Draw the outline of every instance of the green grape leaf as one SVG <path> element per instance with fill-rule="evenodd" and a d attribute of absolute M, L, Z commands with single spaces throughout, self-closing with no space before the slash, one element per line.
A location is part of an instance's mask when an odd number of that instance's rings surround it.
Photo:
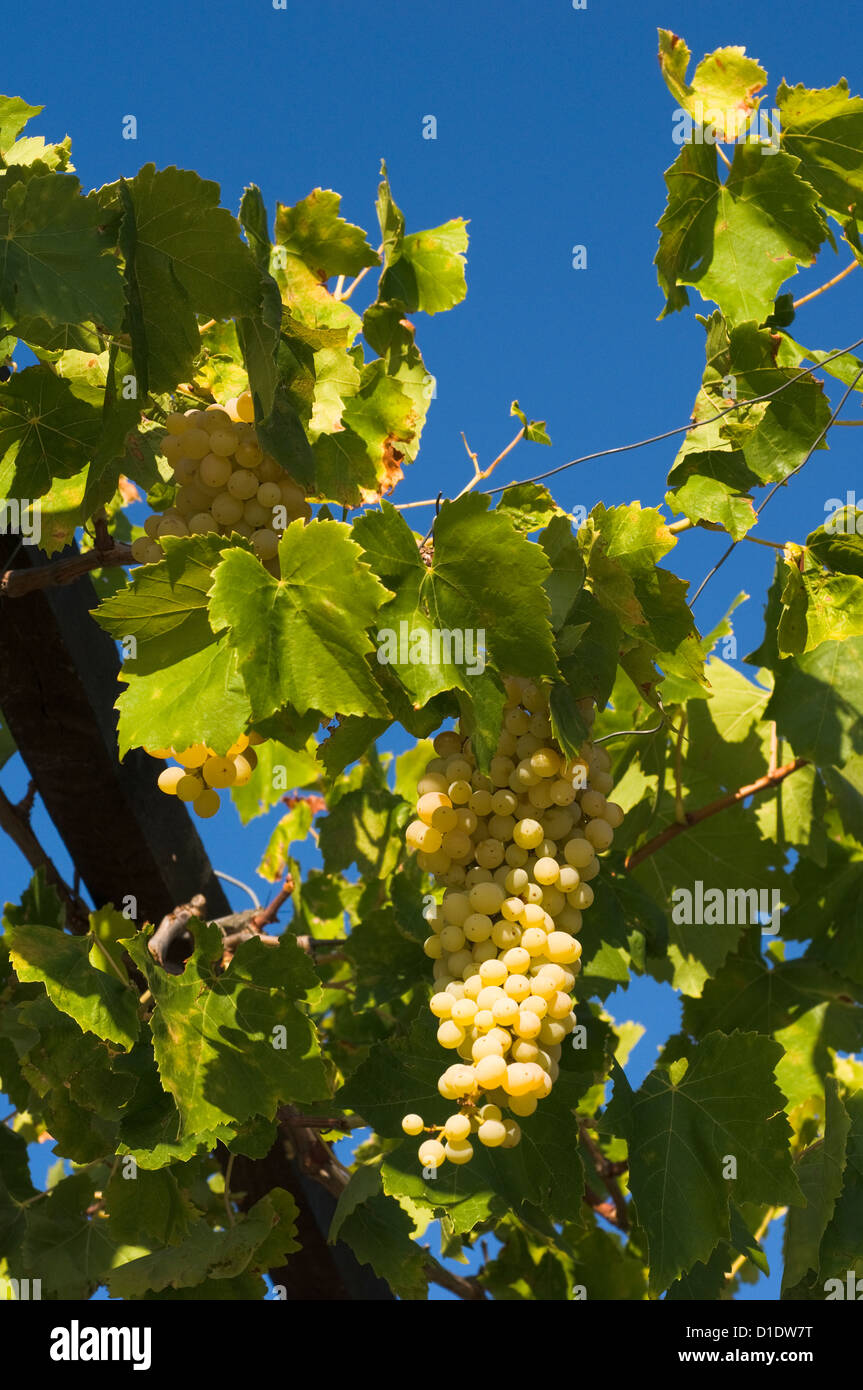
<path fill-rule="evenodd" d="M 237 654 L 222 640 L 215 641 L 168 667 L 138 674 L 135 663 L 128 661 L 123 668 L 130 685 L 115 702 L 120 715 L 118 736 L 121 756 L 132 747 L 174 747 L 182 749 L 201 742 L 223 754 L 231 746 L 249 720 L 250 706 L 238 674 Z"/>
<path fill-rule="evenodd" d="M 321 768 L 315 757 L 314 747 L 298 750 L 291 749 L 273 739 L 255 747 L 258 761 L 252 778 L 244 787 L 231 787 L 231 797 L 244 825 L 276 805 L 287 792 L 316 783 L 321 775 Z"/>
<path fill-rule="evenodd" d="M 484 633 L 487 652 L 498 671 L 551 679 L 557 676 L 545 584 L 551 568 L 542 548 L 519 535 L 512 523 L 502 512 L 488 512 L 489 496 L 473 492 L 454 502 L 445 502 L 434 524 L 432 565 L 422 579 L 421 594 L 431 617 L 444 629 L 460 629 Z"/>
<path fill-rule="evenodd" d="M 856 1014 L 853 1003 L 863 1001 L 863 989 L 806 958 L 779 963 L 769 970 L 763 960 L 730 956 L 720 971 L 706 983 L 701 998 L 684 1000 L 683 1021 L 686 1029 L 698 1037 L 715 1030 L 729 1033 L 739 1028 L 769 1034 L 783 1030 L 824 1000 L 836 1001 Z"/>
<path fill-rule="evenodd" d="M 29 499 L 40 498 L 49 491 L 55 477 L 69 478 L 80 473 L 89 461 L 98 441 L 101 424 L 101 411 L 76 395 L 70 383 L 59 379 L 48 366 L 38 365 L 13 374 L 5 384 L 0 384 L 0 496 Z"/>
<path fill-rule="evenodd" d="M 362 920 L 353 927 L 344 949 L 345 955 L 357 969 L 355 1003 L 358 1009 L 400 998 L 411 990 L 422 973 L 425 960 L 417 941 L 404 935 L 399 928 L 396 914 L 391 907 L 364 914 Z"/>
<path fill-rule="evenodd" d="M 143 1239 L 170 1246 L 179 1245 L 200 1214 L 178 1182 L 174 1173 L 165 1169 L 153 1171 L 120 1164 L 107 1185 L 104 1204 L 110 1220 L 109 1233 L 119 1244 L 140 1244 Z"/>
<path fill-rule="evenodd" d="M 26 1231 L 27 1201 L 38 1194 L 30 1178 L 27 1144 L 23 1137 L 4 1125 L 0 1127 L 0 1260 L 9 1255 L 18 1247 Z"/>
<path fill-rule="evenodd" d="M 513 483 L 501 493 L 495 510 L 506 512 L 519 532 L 526 534 L 545 528 L 550 531 L 552 521 L 559 517 L 562 524 L 568 520 L 566 512 L 555 501 L 546 487 L 532 483 Z M 556 535 L 572 537 L 569 525 L 562 525 Z"/>
<path fill-rule="evenodd" d="M 775 719 L 780 737 L 787 738 L 797 756 L 811 758 L 817 765 L 830 764 L 840 766 L 863 747 L 863 715 L 860 702 L 863 685 L 863 637 L 854 636 L 840 642 L 826 641 L 810 652 L 779 664 L 773 693 L 765 712 L 765 719 Z"/>
<path fill-rule="evenodd" d="M 686 144 L 665 176 L 668 189 L 668 206 L 659 223 L 661 237 L 656 259 L 659 281 L 667 300 L 664 315 L 684 307 L 689 301 L 685 286 L 695 287 L 704 299 L 716 302 L 731 321 L 764 321 L 782 284 L 802 266 L 812 265 L 828 230 L 813 188 L 799 175 L 800 161 L 780 150 L 768 156 L 755 144 L 740 144 L 735 149 L 732 168 L 724 185 L 719 179 L 716 150 L 708 144 Z"/>
<path fill-rule="evenodd" d="M 367 241 L 362 229 L 348 222 L 339 215 L 341 196 L 330 190 L 317 188 L 294 206 L 277 205 L 275 231 L 276 244 L 303 261 L 321 280 L 336 275 L 356 275 L 364 268 L 380 264 L 380 258 Z"/>
<path fill-rule="evenodd" d="M 849 1272 L 859 1278 L 863 1276 L 863 1252 L 860 1245 L 859 1233 L 863 1216 L 863 1092 L 857 1090 L 846 1098 L 845 1105 L 850 1122 L 845 1149 L 846 1159 L 842 1189 L 836 1199 L 832 1215 L 822 1237 L 820 1251 L 820 1263 L 818 1271 L 819 1297 L 825 1296 L 827 1280 L 839 1280 L 847 1291 Z"/>
<path fill-rule="evenodd" d="M 546 421 L 539 421 L 529 420 L 520 407 L 518 401 L 513 401 L 511 405 L 510 414 L 518 418 L 523 428 L 523 436 L 527 441 L 551 445 L 551 441 L 546 431 Z M 520 485 L 524 486 L 534 486 L 532 485 Z"/>
<path fill-rule="evenodd" d="M 119 245 L 124 256 L 133 354 L 140 391 L 171 391 L 180 380 L 188 380 L 200 348 L 196 311 L 214 319 L 255 314 L 261 299 L 260 276 L 249 248 L 242 242 L 238 221 L 226 210 L 218 207 L 219 186 L 191 171 L 171 167 L 157 171 L 154 164 L 146 164 L 134 178 L 104 188 L 98 196 L 105 213 L 123 213 Z"/>
<path fill-rule="evenodd" d="M 552 627 L 558 634 L 570 617 L 574 606 L 583 587 L 585 575 L 585 566 L 578 543 L 573 535 L 569 518 L 557 515 L 550 520 L 538 538 L 551 566 L 551 572 L 544 585 L 550 602 Z"/>
<path fill-rule="evenodd" d="M 18 96 L 11 97 L 3 95 L 0 99 L 0 155 L 5 159 L 8 151 L 29 121 L 44 110 L 44 106 L 32 106 Z"/>
<path fill-rule="evenodd" d="M 322 822 L 320 833 L 320 848 L 327 872 L 342 872 L 354 862 L 365 879 L 384 879 L 393 871 L 403 850 L 402 831 L 409 817 L 407 804 L 387 790 L 362 788 L 350 791 L 343 795 Z"/>
<path fill-rule="evenodd" d="M 846 1147 L 851 1121 L 839 1096 L 836 1080 L 827 1076 L 825 1087 L 824 1139 L 804 1151 L 797 1166 L 800 1184 L 807 1202 L 805 1207 L 794 1207 L 788 1212 L 784 1233 L 784 1253 L 783 1290 L 793 1287 L 810 1272 L 819 1269 L 819 1246 L 832 1217 L 843 1186 L 843 1174 L 846 1164 Z"/>
<path fill-rule="evenodd" d="M 207 619 L 208 594 L 213 582 L 213 571 L 223 553 L 231 548 L 231 540 L 211 534 L 204 536 L 162 538 L 166 558 L 153 565 L 142 566 L 135 570 L 127 588 L 100 604 L 94 615 L 101 626 L 117 641 L 133 636 L 141 650 L 137 658 L 138 668 L 147 674 L 178 662 L 190 654 L 213 643 L 214 638 Z"/>
<path fill-rule="evenodd" d="M 379 283 L 378 302 L 397 299 L 408 312 L 423 311 L 431 314 L 451 308 L 462 301 L 466 294 L 464 259 L 468 241 L 465 221 L 459 217 L 428 231 L 404 235 L 404 217 L 393 201 L 385 167 L 382 163 L 378 202 L 378 212 L 384 248 L 384 270 Z"/>
<path fill-rule="evenodd" d="M 823 524 L 807 537 L 806 548 L 819 564 L 832 571 L 863 578 L 863 513 L 855 508 L 838 505 Z M 831 499 L 831 502 L 839 503 L 841 499 Z"/>
<path fill-rule="evenodd" d="M 800 570 L 797 563 L 792 563 L 801 552 L 800 548 L 788 546 L 782 572 L 785 581 L 781 596 L 782 610 L 778 630 L 779 655 L 785 657 L 810 652 L 825 642 L 840 642 L 852 637 L 863 637 L 863 578 L 846 574 L 828 574 L 817 569 Z"/>
<path fill-rule="evenodd" d="M 312 821 L 312 814 L 308 801 L 302 799 L 278 822 L 271 835 L 257 870 L 258 874 L 269 882 L 273 882 L 284 877 L 292 865 L 292 847 L 294 842 L 303 840 L 307 837 Z"/>
<path fill-rule="evenodd" d="M 123 316 L 123 286 L 117 263 L 99 235 L 102 212 L 95 196 L 82 196 L 79 181 L 72 174 L 32 175 L 7 185 L 0 214 L 0 302 L 12 318 L 33 315 L 53 325 L 91 321 L 112 333 L 120 329 Z"/>
<path fill-rule="evenodd" d="M 109 1170 L 98 1168 L 70 1175 L 56 1184 L 47 1196 L 33 1205 L 28 1211 L 23 1253 L 27 1266 L 39 1272 L 44 1292 L 53 1293 L 58 1299 L 85 1300 L 90 1298 L 120 1254 L 110 1236 L 107 1222 L 92 1219 L 88 1212 L 94 1201 L 95 1191 L 101 1188 Z"/>
<path fill-rule="evenodd" d="M 377 635 L 377 664 L 391 670 L 418 708 L 440 692 L 455 688 L 468 690 L 484 664 L 483 637 L 472 627 L 447 621 L 441 625 L 435 622 L 434 591 L 429 592 L 428 571 L 419 553 L 417 540 L 398 511 L 385 501 L 379 510 L 369 510 L 354 522 L 353 535 L 362 548 L 366 563 L 395 596 L 379 610 Z"/>
<path fill-rule="evenodd" d="M 115 1149 L 119 1155 L 131 1155 L 142 1170 L 154 1171 L 174 1162 L 185 1162 L 201 1151 L 213 1149 L 220 1140 L 227 1143 L 235 1133 L 235 1125 L 217 1125 L 208 1131 L 189 1133 L 184 1130 L 183 1120 L 170 1094 L 162 1088 L 151 1042 L 141 1042 L 127 1055 L 116 1060 L 115 1069 L 119 1074 L 131 1076 L 135 1082 L 135 1093 L 123 1111 L 120 1123 L 120 1142 Z"/>
<path fill-rule="evenodd" d="M 331 1245 L 339 1239 L 351 1248 L 360 1264 L 369 1265 L 380 1278 L 384 1279 L 400 1299 L 421 1300 L 427 1297 L 427 1279 L 423 1251 L 411 1239 L 413 1223 L 399 1203 L 382 1193 L 380 1169 L 372 1166 L 360 1166 L 341 1195 L 331 1223 L 329 1238 Z"/>
<path fill-rule="evenodd" d="M 364 630 L 373 623 L 388 593 L 361 560 L 359 547 L 350 539 L 347 526 L 331 521 L 317 522 L 307 527 L 297 521 L 288 527 L 279 545 L 281 580 L 273 579 L 255 557 L 236 549 L 226 556 L 216 571 L 210 602 L 210 619 L 216 631 L 228 630 L 227 642 L 237 652 L 254 719 L 266 718 L 288 702 L 302 715 L 311 707 L 325 714 L 387 714 L 386 706 L 373 679 L 367 657 L 374 650 Z M 345 588 L 345 575 L 351 574 L 350 589 Z"/>
<path fill-rule="evenodd" d="M 89 960 L 90 943 L 86 937 L 73 937 L 50 927 L 20 924 L 6 929 L 6 939 L 15 973 L 22 982 L 42 984 L 55 1008 L 72 1017 L 83 1033 L 90 1033 L 126 1051 L 132 1047 L 139 1034 L 136 992 L 115 977 L 94 969 Z"/>
<path fill-rule="evenodd" d="M 713 476 L 716 463 L 723 474 L 726 470 L 726 461 L 734 459 L 744 462 L 742 454 L 733 453 L 717 454 L 712 450 L 700 454 L 689 454 L 683 464 L 676 466 L 669 478 L 676 485 L 664 495 L 667 505 L 675 511 L 679 511 L 695 524 L 706 521 L 722 527 L 735 540 L 741 539 L 757 522 L 753 500 L 745 492 L 735 488 L 721 476 Z"/>
<path fill-rule="evenodd" d="M 111 1271 L 107 1281 L 113 1297 L 135 1299 L 150 1291 L 195 1286 L 208 1278 L 229 1279 L 244 1271 L 283 1263 L 286 1255 L 300 1248 L 295 1236 L 296 1205 L 290 1194 L 278 1189 L 260 1199 L 243 1218 L 227 1229 L 216 1231 L 204 1219 L 194 1223 L 181 1243 L 128 1262 Z"/>
<path fill-rule="evenodd" d="M 130 955 L 145 975 L 157 1005 L 151 1021 L 156 1058 L 163 1087 L 170 1092 L 182 1117 L 184 1136 L 259 1115 L 270 1118 L 286 1100 L 313 1100 L 326 1093 L 327 1088 L 313 1027 L 296 1002 L 318 983 L 314 970 L 301 950 L 288 938 L 281 938 L 277 947 L 265 947 L 257 938 L 239 945 L 229 968 L 222 974 L 215 973 L 223 952 L 217 927 L 191 923 L 197 949 L 180 976 L 168 975 L 157 966 L 146 947 L 151 933 L 140 933 L 126 944 Z"/>
<path fill-rule="evenodd" d="M 744 47 L 727 47 L 718 49 L 703 58 L 694 71 L 691 84 L 687 82 L 685 76 L 691 54 L 686 42 L 671 31 L 659 28 L 659 61 L 664 80 L 678 104 L 701 124 L 715 125 L 720 139 L 724 142 L 734 141 L 741 135 L 751 115 L 758 107 L 760 98 L 756 95 L 766 82 L 767 74 L 757 61 L 746 56 Z"/>
<path fill-rule="evenodd" d="M 682 1075 L 657 1067 L 634 1093 L 618 1068 L 613 1099 L 606 1113 L 607 1122 L 627 1139 L 629 1150 L 629 1183 L 640 1223 L 647 1233 L 650 1255 L 650 1290 L 661 1291 L 698 1261 L 706 1261 L 717 1242 L 730 1235 L 730 1201 L 800 1203 L 801 1197 L 788 1150 L 789 1128 L 781 1108 L 783 1101 L 772 1072 L 783 1051 L 774 1041 L 751 1033 L 722 1034 L 714 1031 L 690 1050 L 688 1064 Z M 722 1175 L 730 1157 L 736 1160 L 736 1178 Z"/>
<path fill-rule="evenodd" d="M 847 81 L 843 78 L 832 88 L 810 90 L 799 84 L 791 89 L 783 80 L 777 90 L 776 97 L 784 148 L 800 160 L 800 174 L 817 192 L 820 200 L 843 223 L 863 198 L 863 98 L 850 96 Z"/>

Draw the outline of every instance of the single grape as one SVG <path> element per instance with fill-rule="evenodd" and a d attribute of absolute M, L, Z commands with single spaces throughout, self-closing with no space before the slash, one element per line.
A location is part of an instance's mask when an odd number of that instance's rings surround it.
<path fill-rule="evenodd" d="M 203 819 L 212 818 L 218 811 L 220 804 L 220 799 L 217 791 L 207 788 L 193 801 L 193 809 L 196 815 Z"/>
<path fill-rule="evenodd" d="M 185 770 L 181 767 L 168 767 L 161 772 L 158 778 L 158 787 L 164 792 L 172 795 L 176 794 L 177 783 L 185 776 Z"/>
<path fill-rule="evenodd" d="M 229 787 L 233 784 L 236 778 L 236 769 L 233 759 L 223 756 L 214 756 L 209 758 L 203 763 L 202 770 L 203 779 L 208 787 L 221 789 Z"/>

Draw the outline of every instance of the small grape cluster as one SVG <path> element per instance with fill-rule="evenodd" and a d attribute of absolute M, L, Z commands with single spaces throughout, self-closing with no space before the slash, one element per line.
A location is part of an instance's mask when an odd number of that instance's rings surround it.
<path fill-rule="evenodd" d="M 224 404 L 168 414 L 161 452 L 172 468 L 177 487 L 174 504 L 161 514 L 153 513 L 144 524 L 145 535 L 132 542 L 132 556 L 138 563 L 156 564 L 163 556 L 160 538 L 213 533 L 225 535 L 236 533 L 250 540 L 255 552 L 271 573 L 278 575 L 277 552 L 281 529 L 292 520 L 311 517 L 311 510 L 300 487 L 261 446 L 253 424 L 254 406 L 249 392 Z"/>
<path fill-rule="evenodd" d="M 576 936 L 595 896 L 589 882 L 600 872 L 597 855 L 608 849 L 623 818 L 622 808 L 607 799 L 613 787 L 609 758 L 602 748 L 587 741 L 576 758 L 568 759 L 552 736 L 547 694 L 536 682 L 514 677 L 505 679 L 507 696 L 502 731 L 487 777 L 479 772 L 469 739 L 456 730 L 439 733 L 434 741 L 435 754 L 418 784 L 417 818 L 407 827 L 406 840 L 422 868 L 446 888 L 442 902 L 425 912 L 434 933 L 423 944 L 433 963 L 436 990 L 430 1002 L 440 1044 L 464 1060 L 443 1072 L 438 1089 L 445 1099 L 458 1102 L 459 1109 L 441 1126 L 426 1126 L 419 1114 L 406 1115 L 401 1126 L 407 1135 L 435 1132 L 418 1147 L 422 1166 L 435 1171 L 445 1160 L 462 1165 L 473 1157 L 472 1135 L 485 1147 L 515 1147 L 522 1137 L 518 1120 L 532 1114 L 557 1079 L 562 1042 L 576 1025 L 571 998 L 582 949 Z M 592 720 L 594 702 L 584 702 L 583 711 Z"/>
<path fill-rule="evenodd" d="M 165 768 L 159 775 L 158 786 L 166 794 L 175 795 L 183 802 L 190 803 L 194 812 L 202 819 L 209 819 L 216 814 L 220 806 L 219 791 L 235 786 L 239 787 L 249 783 L 257 763 L 257 756 L 252 745 L 259 745 L 266 741 L 261 735 L 254 733 L 241 735 L 222 757 L 204 744 L 192 745 L 183 750 L 157 748 L 144 750 L 154 757 L 173 759 L 176 765 Z"/>

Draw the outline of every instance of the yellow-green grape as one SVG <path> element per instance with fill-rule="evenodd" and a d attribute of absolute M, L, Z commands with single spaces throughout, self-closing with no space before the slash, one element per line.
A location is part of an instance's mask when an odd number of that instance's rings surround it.
<path fill-rule="evenodd" d="M 200 427 L 211 433 L 217 430 L 231 429 L 232 424 L 230 416 L 222 406 L 214 403 L 208 405 L 203 412 L 203 417 L 200 421 Z"/>
<path fill-rule="evenodd" d="M 242 754 L 235 754 L 232 759 L 235 767 L 235 777 L 232 785 L 237 786 L 244 786 L 250 781 L 253 769 L 247 757 Z"/>
<path fill-rule="evenodd" d="M 261 505 L 269 510 L 280 504 L 282 500 L 281 493 L 281 489 L 276 481 L 262 481 L 257 490 L 257 500 Z"/>
<path fill-rule="evenodd" d="M 219 526 L 226 527 L 240 523 L 243 513 L 243 505 L 241 501 L 226 492 L 221 492 L 213 500 L 210 508 L 213 518 Z"/>
<path fill-rule="evenodd" d="M 160 540 L 166 536 L 179 537 L 187 536 L 189 533 L 186 523 L 180 516 L 175 516 L 165 515 L 158 526 L 157 534 Z"/>
<path fill-rule="evenodd" d="M 198 466 L 198 476 L 201 482 L 207 487 L 221 489 L 225 487 L 232 475 L 233 470 L 230 459 L 214 452 L 208 452 Z"/>
<path fill-rule="evenodd" d="M 424 1128 L 423 1118 L 413 1112 L 403 1117 L 401 1124 L 404 1133 L 409 1136 L 415 1136 L 421 1133 Z"/>
<path fill-rule="evenodd" d="M 209 788 L 223 789 L 232 786 L 236 779 L 236 767 L 232 758 L 221 756 L 214 756 L 209 758 L 203 763 L 202 770 L 203 780 Z"/>
<path fill-rule="evenodd" d="M 485 1147 L 498 1147 L 504 1144 L 507 1134 L 504 1123 L 498 1118 L 490 1118 L 482 1120 L 477 1131 L 477 1137 Z M 488 1106 L 483 1109 L 496 1109 L 496 1107 Z"/>
<path fill-rule="evenodd" d="M 446 1156 L 444 1147 L 438 1140 L 426 1140 L 419 1146 L 418 1153 L 419 1162 L 424 1167 L 436 1169 L 442 1165 Z"/>
<path fill-rule="evenodd" d="M 175 463 L 183 454 L 183 445 L 180 437 L 169 433 L 161 441 L 160 451 L 172 467 Z"/>
<path fill-rule="evenodd" d="M 255 495 L 244 502 L 243 515 L 243 520 L 250 524 L 256 529 L 270 527 L 271 517 L 270 512 L 260 504 Z"/>
<path fill-rule="evenodd" d="M 235 453 L 236 460 L 241 467 L 256 470 L 258 469 L 263 460 L 263 452 L 260 445 L 255 438 L 244 438 L 237 446 Z"/>
<path fill-rule="evenodd" d="M 207 788 L 193 801 L 193 809 L 196 815 L 203 819 L 211 818 L 219 811 L 220 799 L 217 791 Z"/>
<path fill-rule="evenodd" d="M 161 772 L 158 778 L 158 785 L 160 790 L 167 794 L 174 795 L 179 781 L 185 776 L 185 770 L 181 767 L 168 767 Z"/>
<path fill-rule="evenodd" d="M 207 534 L 218 531 L 217 524 L 209 511 L 199 511 L 188 518 L 188 530 L 190 535 L 197 535 Z"/>
<path fill-rule="evenodd" d="M 227 490 L 232 496 L 245 501 L 256 495 L 259 484 L 256 475 L 249 470 L 240 468 L 233 471 L 226 484 Z"/>
<path fill-rule="evenodd" d="M 254 404 L 251 392 L 246 391 L 236 398 L 236 412 L 239 419 L 245 422 L 254 422 Z"/>
<path fill-rule="evenodd" d="M 177 782 L 175 786 L 175 793 L 182 802 L 194 802 L 205 790 L 204 784 L 201 777 L 192 773 L 186 773 Z"/>
<path fill-rule="evenodd" d="M 200 460 L 211 450 L 211 437 L 204 430 L 193 425 L 182 436 L 182 450 L 183 456 L 189 459 Z"/>
<path fill-rule="evenodd" d="M 185 415 L 180 412 L 172 412 L 168 414 L 165 424 L 167 432 L 173 436 L 178 436 L 184 434 L 191 427 L 189 421 Z"/>
<path fill-rule="evenodd" d="M 187 770 L 201 768 L 210 754 L 205 744 L 197 744 L 173 753 L 174 758 Z"/>
<path fill-rule="evenodd" d="M 142 536 L 133 541 L 131 548 L 132 557 L 138 564 L 156 564 L 163 558 L 162 548 L 155 541 L 146 536 Z"/>
<path fill-rule="evenodd" d="M 179 484 L 190 484 L 197 480 L 198 476 L 198 460 L 183 457 L 179 457 L 172 465 L 175 479 Z"/>
<path fill-rule="evenodd" d="M 234 428 L 230 426 L 214 430 L 209 437 L 210 450 L 216 455 L 226 457 L 233 454 L 238 444 L 238 436 Z"/>
<path fill-rule="evenodd" d="M 467 1142 L 458 1143 L 448 1142 L 444 1148 L 446 1158 L 451 1162 L 460 1165 L 467 1163 L 473 1156 L 474 1151 L 472 1145 Z"/>
<path fill-rule="evenodd" d="M 456 1143 L 461 1143 L 467 1139 L 471 1131 L 471 1126 L 469 1116 L 459 1112 L 446 1119 L 443 1132 L 447 1139 Z"/>
<path fill-rule="evenodd" d="M 278 555 L 278 536 L 270 529 L 258 529 L 251 536 L 252 544 L 256 554 L 263 560 L 272 560 Z"/>

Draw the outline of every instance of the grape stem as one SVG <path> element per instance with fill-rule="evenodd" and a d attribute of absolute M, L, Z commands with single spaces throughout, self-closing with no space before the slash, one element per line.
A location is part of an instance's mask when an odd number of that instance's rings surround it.
<path fill-rule="evenodd" d="M 816 289 L 794 301 L 792 306 L 795 310 L 807 302 L 820 295 L 841 281 L 857 267 L 859 263 L 856 259 L 835 276 Z"/>
<path fill-rule="evenodd" d="M 667 826 L 655 837 L 627 856 L 624 866 L 629 872 L 674 838 L 702 821 L 751 796 L 767 791 L 780 784 L 785 778 L 807 764 L 808 760 L 798 757 L 791 762 L 766 774 L 752 783 L 742 787 L 692 812 L 685 812 L 683 822 L 675 822 Z"/>

